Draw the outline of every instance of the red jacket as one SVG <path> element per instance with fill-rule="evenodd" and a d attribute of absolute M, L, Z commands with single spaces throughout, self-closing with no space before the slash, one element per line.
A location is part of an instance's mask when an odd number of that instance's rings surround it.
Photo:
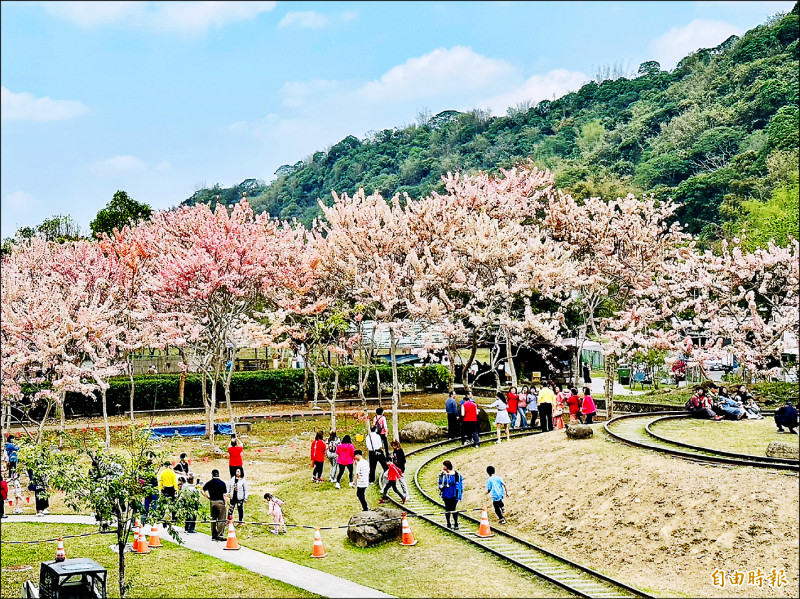
<path fill-rule="evenodd" d="M 403 474 L 397 466 L 393 463 L 388 463 L 388 471 L 387 475 L 389 481 L 395 481 L 401 479 Z"/>
<path fill-rule="evenodd" d="M 579 413 L 580 409 L 580 400 L 579 396 L 575 395 L 570 395 L 566 400 L 569 407 L 569 412 L 574 415 Z"/>
<path fill-rule="evenodd" d="M 312 443 L 311 450 L 311 460 L 314 462 L 324 462 L 326 454 L 327 447 L 326 443 L 322 440 L 317 439 Z"/>
<path fill-rule="evenodd" d="M 8 486 L 6 481 L 2 480 L 0 484 L 0 496 L 4 502 L 7 498 L 8 494 Z"/>
<path fill-rule="evenodd" d="M 471 401 L 467 401 L 463 403 L 464 413 L 463 422 L 477 422 L 477 407 L 475 403 Z"/>
<path fill-rule="evenodd" d="M 516 414 L 518 410 L 518 401 L 519 395 L 514 393 L 509 392 L 507 395 L 508 410 L 509 414 Z"/>

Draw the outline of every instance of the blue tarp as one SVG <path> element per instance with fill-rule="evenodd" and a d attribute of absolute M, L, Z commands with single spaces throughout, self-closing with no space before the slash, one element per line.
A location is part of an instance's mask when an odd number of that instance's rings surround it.
<path fill-rule="evenodd" d="M 171 437 L 176 435 L 185 437 L 198 436 L 204 436 L 206 429 L 205 425 L 184 425 L 182 426 L 163 426 L 153 427 L 151 431 L 151 439 L 162 437 Z M 215 434 L 231 435 L 231 426 L 229 422 L 222 424 L 215 424 Z"/>
<path fill-rule="evenodd" d="M 396 358 L 397 364 L 409 364 L 417 361 L 421 361 L 420 357 L 416 354 L 403 354 L 401 355 L 397 355 Z M 382 360 L 387 362 L 391 362 L 391 355 L 381 355 L 377 357 Z"/>

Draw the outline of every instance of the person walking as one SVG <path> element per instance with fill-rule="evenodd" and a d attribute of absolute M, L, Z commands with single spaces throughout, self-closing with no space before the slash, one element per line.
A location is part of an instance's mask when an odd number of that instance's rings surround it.
<path fill-rule="evenodd" d="M 187 461 L 187 453 L 180 453 L 179 461 L 175 464 L 174 471 L 181 473 L 185 476 L 189 474 L 189 465 Z"/>
<path fill-rule="evenodd" d="M 399 480 L 402 490 L 404 496 L 408 497 L 408 489 L 405 480 L 404 474 L 406 466 L 406 458 L 404 450 L 402 449 L 400 441 L 394 439 L 391 443 L 392 451 L 391 460 L 393 464 L 395 464 L 403 475 Z"/>
<path fill-rule="evenodd" d="M 445 403 L 445 408 L 447 416 L 448 426 L 448 431 L 447 435 L 449 439 L 454 439 L 460 436 L 459 415 L 459 410 L 456 401 L 456 395 L 455 391 L 450 391 Z"/>
<path fill-rule="evenodd" d="M 495 468 L 491 465 L 486 468 L 488 476 L 486 485 L 487 493 L 492 495 L 494 509 L 500 524 L 506 524 L 504 517 L 504 512 L 505 508 L 503 499 L 508 496 L 508 492 L 503 480 L 500 476 L 495 474 Z"/>
<path fill-rule="evenodd" d="M 596 415 L 596 406 L 592 397 L 591 396 L 591 391 L 589 387 L 583 387 L 583 399 L 581 403 L 581 412 L 585 418 L 585 422 L 584 423 L 588 425 L 593 423 L 593 419 Z"/>
<path fill-rule="evenodd" d="M 232 434 L 231 437 L 230 445 L 228 449 L 229 457 L 229 472 L 231 477 L 234 477 L 237 468 L 241 468 L 244 474 L 243 459 L 243 446 L 240 440 L 236 434 Z"/>
<path fill-rule="evenodd" d="M 510 423 L 511 421 L 509 416 L 508 405 L 505 401 L 505 395 L 501 392 L 497 392 L 497 396 L 494 402 L 488 405 L 481 406 L 485 408 L 496 408 L 496 414 L 495 423 L 497 435 L 496 445 L 501 443 L 501 429 L 505 427 L 507 441 L 510 441 Z"/>
<path fill-rule="evenodd" d="M 11 477 L 15 474 L 18 466 L 18 455 L 19 447 L 15 442 L 16 439 L 14 433 L 8 433 L 6 437 L 5 449 L 8 460 L 8 476 Z"/>
<path fill-rule="evenodd" d="M 349 473 L 349 486 L 354 487 L 354 448 L 349 435 L 345 435 L 336 450 L 337 456 L 338 471 L 336 481 L 336 489 L 341 489 L 340 481 L 346 469 Z"/>
<path fill-rule="evenodd" d="M 442 471 L 439 475 L 438 480 L 438 488 L 446 510 L 445 515 L 448 529 L 459 530 L 457 504 L 461 500 L 463 491 L 463 478 L 458 472 L 454 470 L 450 460 L 444 460 Z M 451 528 L 451 516 L 452 515 L 453 525 Z"/>
<path fill-rule="evenodd" d="M 403 504 L 405 503 L 407 498 L 406 494 L 397 489 L 397 482 L 403 479 L 403 474 L 395 463 L 390 463 L 387 473 L 388 477 L 388 481 L 384 487 L 382 493 L 382 497 L 379 502 L 382 504 L 388 502 L 388 491 L 391 487 L 401 499 Z"/>
<path fill-rule="evenodd" d="M 526 416 L 527 399 L 529 390 L 527 386 L 523 386 L 522 390 L 519 395 L 517 402 L 517 419 L 519 423 L 519 429 L 524 429 L 528 427 Z"/>
<path fill-rule="evenodd" d="M 529 420 L 528 425 L 531 429 L 535 427 L 538 414 L 538 393 L 533 385 L 529 389 L 526 402 L 527 403 L 526 410 L 528 412 Z"/>
<path fill-rule="evenodd" d="M 341 442 L 335 430 L 331 430 L 327 441 L 326 450 L 326 456 L 328 460 L 330 468 L 329 477 L 329 482 L 332 483 L 336 482 L 337 471 L 338 467 L 336 451 Z"/>
<path fill-rule="evenodd" d="M 478 421 L 477 423 L 478 411 L 477 406 L 473 400 L 469 392 L 465 397 L 461 406 L 462 424 L 462 432 L 461 436 L 463 445 L 467 444 L 466 439 L 471 437 L 473 446 L 480 447 L 480 441 L 478 431 Z"/>
<path fill-rule="evenodd" d="M 554 393 L 547 381 L 543 381 L 543 384 L 538 396 L 537 401 L 540 420 L 541 430 L 543 432 L 553 431 L 552 409 L 552 405 L 555 399 Z"/>
<path fill-rule="evenodd" d="M 311 448 L 312 483 L 322 483 L 322 478 L 323 470 L 327 449 L 327 445 L 323 439 L 323 433 L 319 430 L 316 434 L 315 439 L 312 443 Z"/>
<path fill-rule="evenodd" d="M 369 509 L 365 497 L 366 491 L 372 481 L 370 477 L 371 470 L 368 463 L 363 457 L 363 452 L 360 450 L 355 450 L 354 454 L 354 458 L 356 466 L 355 471 L 355 477 L 356 495 L 361 504 L 362 510 L 367 512 Z"/>
<path fill-rule="evenodd" d="M 286 503 L 270 493 L 264 493 L 264 499 L 268 501 L 268 512 L 273 518 L 273 524 L 270 528 L 270 532 L 274 534 L 287 533 L 287 527 L 284 520 L 282 507 Z"/>
<path fill-rule="evenodd" d="M 10 492 L 14 497 L 14 507 L 13 514 L 19 514 L 23 513 L 22 504 L 22 497 L 23 495 L 19 472 L 15 471 L 9 481 Z"/>
<path fill-rule="evenodd" d="M 518 408 L 518 402 L 519 396 L 516 387 L 511 387 L 506 397 L 507 411 L 510 418 L 510 428 L 514 428 L 517 416 Z"/>
<path fill-rule="evenodd" d="M 372 483 L 376 481 L 376 475 L 377 463 L 383 467 L 383 473 L 387 471 L 388 467 L 385 454 L 383 452 L 382 439 L 374 425 L 366 439 L 365 444 L 368 451 L 369 463 L 369 482 Z"/>
<path fill-rule="evenodd" d="M 49 514 L 49 498 L 47 494 L 47 478 L 43 475 L 34 475 L 32 469 L 28 468 L 27 471 L 30 483 L 28 489 L 34 493 L 36 513 L 37 516 L 43 516 Z"/>
<path fill-rule="evenodd" d="M 388 422 L 382 407 L 376 408 L 376 414 L 373 423 L 380 438 L 382 443 L 384 456 L 389 455 L 388 434 Z"/>
<path fill-rule="evenodd" d="M 232 519 L 234 508 L 237 508 L 238 516 L 237 524 L 241 525 L 244 520 L 243 514 L 244 506 L 249 494 L 249 486 L 247 481 L 241 468 L 237 468 L 235 475 L 228 484 L 227 493 L 230 498 L 228 510 L 228 520 Z"/>
<path fill-rule="evenodd" d="M 9 489 L 5 477 L 4 473 L 0 473 L 0 516 L 4 519 L 9 517 L 5 512 L 5 506 L 8 496 Z"/>
<path fill-rule="evenodd" d="M 225 536 L 226 512 L 226 501 L 228 497 L 227 486 L 220 478 L 219 470 L 213 468 L 212 473 L 212 478 L 203 485 L 203 493 L 210 503 L 210 511 L 212 540 L 219 541 L 227 540 Z"/>
<path fill-rule="evenodd" d="M 200 506 L 199 492 L 195 484 L 195 480 L 194 475 L 189 474 L 187 478 L 187 482 L 183 484 L 180 493 L 180 501 L 182 502 L 186 515 L 184 529 L 186 533 L 196 533 L 196 522 Z"/>

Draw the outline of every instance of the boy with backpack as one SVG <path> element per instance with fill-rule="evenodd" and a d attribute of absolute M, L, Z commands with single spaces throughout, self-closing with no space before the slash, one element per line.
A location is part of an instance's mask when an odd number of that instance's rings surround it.
<path fill-rule="evenodd" d="M 504 504 L 503 499 L 509 495 L 501 477 L 495 474 L 495 468 L 490 465 L 485 469 L 488 475 L 486 486 L 487 490 L 486 495 L 491 493 L 493 501 L 493 505 L 495 512 L 498 517 L 500 524 L 506 524 L 504 517 Z"/>
<path fill-rule="evenodd" d="M 384 455 L 389 456 L 388 433 L 388 423 L 382 407 L 376 408 L 376 415 L 373 424 L 382 441 Z"/>
<path fill-rule="evenodd" d="M 448 460 L 443 460 L 443 468 L 438 479 L 438 486 L 440 494 L 445 506 L 446 511 L 445 515 L 448 529 L 451 529 L 451 513 L 453 520 L 452 530 L 459 530 L 457 504 L 461 500 L 463 493 L 463 476 L 453 469 L 452 463 Z"/>

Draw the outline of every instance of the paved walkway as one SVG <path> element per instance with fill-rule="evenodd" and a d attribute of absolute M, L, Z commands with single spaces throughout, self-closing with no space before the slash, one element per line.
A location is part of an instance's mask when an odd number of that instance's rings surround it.
<path fill-rule="evenodd" d="M 209 535 L 198 532 L 194 534 L 183 534 L 182 538 L 184 547 L 244 568 L 256 573 L 294 586 L 325 597 L 338 598 L 356 597 L 361 598 L 388 598 L 392 596 L 379 591 L 321 571 L 244 547 L 236 551 L 224 551 L 225 543 L 214 542 Z M 3 527 L 12 526 L 14 522 L 81 524 L 96 525 L 94 517 L 78 515 L 50 515 L 39 517 L 31 515 L 11 515 L 2 522 Z M 176 543 L 174 538 L 159 527 L 159 536 Z"/>

